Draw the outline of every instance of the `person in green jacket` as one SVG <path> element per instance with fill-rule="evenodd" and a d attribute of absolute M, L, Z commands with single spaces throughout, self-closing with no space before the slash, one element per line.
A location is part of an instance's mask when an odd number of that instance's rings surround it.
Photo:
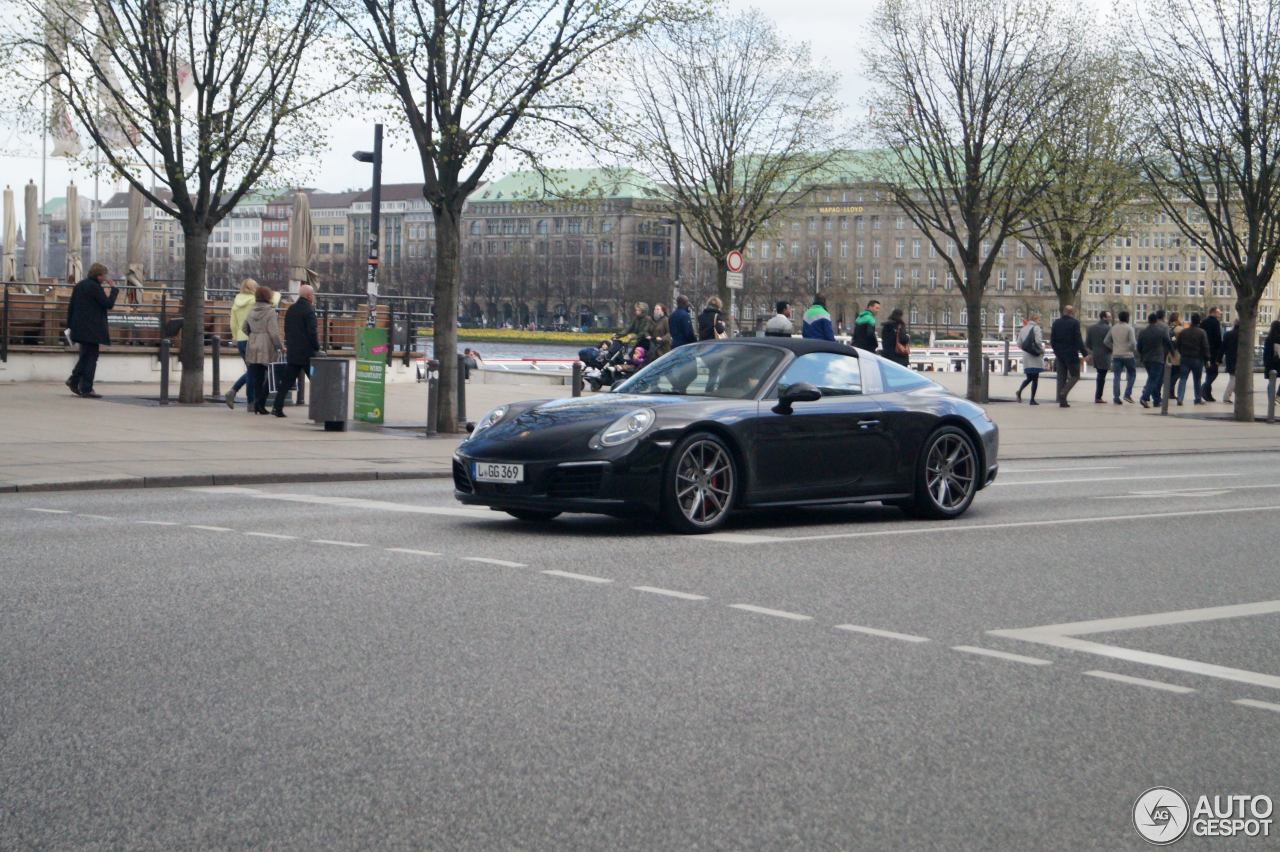
<path fill-rule="evenodd" d="M 645 346 L 647 351 L 652 344 L 646 341 L 652 338 L 654 322 L 649 315 L 649 305 L 645 302 L 637 302 L 634 306 L 634 313 L 631 323 L 623 330 L 618 333 L 614 338 L 620 338 L 635 334 L 637 345 Z"/>
<path fill-rule="evenodd" d="M 853 347 L 874 352 L 877 348 L 877 317 L 880 307 L 879 301 L 873 299 L 868 302 L 866 308 L 858 314 L 855 320 L 852 338 Z"/>
<path fill-rule="evenodd" d="M 247 403 L 252 410 L 255 399 L 255 388 L 250 380 L 246 352 L 249 336 L 244 330 L 245 323 L 254 304 L 258 281 L 247 277 L 242 283 L 240 290 L 233 301 L 230 313 L 230 327 L 237 350 L 245 362 L 246 370 L 236 381 L 224 397 L 227 407 L 235 409 L 235 397 L 240 388 L 247 385 Z M 278 305 L 281 296 L 277 291 L 273 296 L 273 304 Z"/>

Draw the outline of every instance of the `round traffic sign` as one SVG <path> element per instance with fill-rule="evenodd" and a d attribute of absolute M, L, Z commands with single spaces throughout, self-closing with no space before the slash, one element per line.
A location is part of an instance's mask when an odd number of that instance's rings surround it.
<path fill-rule="evenodd" d="M 732 250 L 727 254 L 726 261 L 726 267 L 729 272 L 738 272 L 742 271 L 744 264 L 743 256 L 741 252 L 737 250 Z"/>

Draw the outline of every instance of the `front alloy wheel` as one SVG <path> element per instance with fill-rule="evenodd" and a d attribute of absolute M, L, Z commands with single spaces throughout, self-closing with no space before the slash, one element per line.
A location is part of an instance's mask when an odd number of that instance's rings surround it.
<path fill-rule="evenodd" d="M 926 442 L 918 479 L 913 513 L 923 517 L 937 519 L 950 519 L 958 517 L 968 509 L 977 490 L 979 462 L 977 453 L 969 436 L 958 427 L 946 426 L 934 432 Z"/>
<path fill-rule="evenodd" d="M 664 478 L 663 512 L 668 522 L 678 531 L 686 533 L 710 532 L 722 525 L 731 511 L 735 501 L 737 484 L 736 467 L 731 451 L 721 439 L 709 433 L 696 433 L 684 439 L 674 450 Z"/>

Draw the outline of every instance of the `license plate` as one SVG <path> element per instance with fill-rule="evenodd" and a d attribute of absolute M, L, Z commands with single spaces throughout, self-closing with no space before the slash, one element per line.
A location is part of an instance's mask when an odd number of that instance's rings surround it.
<path fill-rule="evenodd" d="M 473 465 L 473 480 L 478 482 L 501 483 L 519 483 L 523 481 L 523 464 L 492 463 L 476 462 Z"/>

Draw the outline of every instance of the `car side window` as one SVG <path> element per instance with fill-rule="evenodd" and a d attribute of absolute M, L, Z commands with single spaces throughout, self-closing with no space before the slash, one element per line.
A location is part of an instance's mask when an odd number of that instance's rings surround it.
<path fill-rule="evenodd" d="M 799 383 L 808 383 L 818 388 L 824 397 L 861 394 L 862 390 L 859 362 L 856 357 L 838 353 L 816 352 L 799 356 L 786 369 L 778 382 L 778 394 L 785 393 L 790 386 Z"/>

